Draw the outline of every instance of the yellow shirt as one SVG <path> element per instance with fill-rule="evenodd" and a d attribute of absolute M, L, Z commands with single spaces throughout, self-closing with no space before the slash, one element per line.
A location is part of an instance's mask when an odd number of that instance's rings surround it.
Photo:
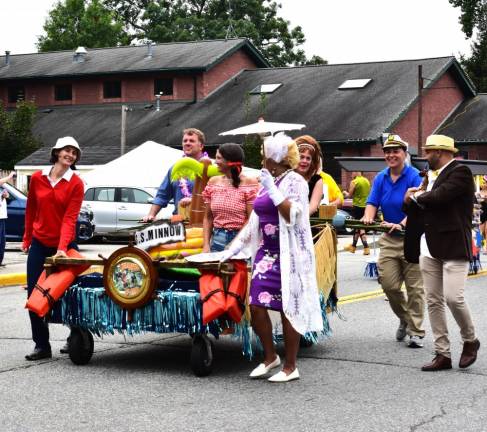
<path fill-rule="evenodd" d="M 341 203 L 343 204 L 344 199 L 343 194 L 334 179 L 328 174 L 322 171 L 319 174 L 323 180 L 323 184 L 327 186 L 328 190 L 328 194 L 329 200 L 330 203 L 338 199 L 339 198 Z"/>

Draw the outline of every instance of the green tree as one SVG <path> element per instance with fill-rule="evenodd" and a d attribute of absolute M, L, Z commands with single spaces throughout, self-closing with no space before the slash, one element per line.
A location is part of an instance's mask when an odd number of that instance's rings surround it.
<path fill-rule="evenodd" d="M 477 25 L 477 34 L 471 46 L 472 52 L 471 56 L 467 58 L 464 56 L 461 57 L 461 63 L 474 83 L 479 92 L 487 92 L 487 5 L 484 5 L 484 13 L 483 18 L 480 19 Z"/>
<path fill-rule="evenodd" d="M 462 26 L 462 30 L 465 34 L 467 38 L 471 38 L 473 34 L 474 29 L 485 19 L 487 0 L 449 0 L 450 4 L 451 4 L 455 7 L 461 7 L 461 15 L 459 21 Z"/>
<path fill-rule="evenodd" d="M 40 147 L 40 142 L 32 135 L 32 128 L 36 111 L 36 107 L 33 102 L 25 101 L 19 101 L 15 110 L 7 112 L 0 101 L 0 169 L 13 169 L 16 163 L 32 153 Z"/>
<path fill-rule="evenodd" d="M 43 27 L 46 33 L 38 38 L 37 47 L 40 52 L 74 49 L 80 46 L 92 48 L 113 46 L 129 43 L 129 38 L 123 29 L 123 24 L 115 19 L 114 13 L 107 8 L 98 0 L 67 0 L 58 2 L 51 11 Z"/>
<path fill-rule="evenodd" d="M 159 42 L 169 42 L 216 39 L 222 39 L 228 37 L 246 37 L 260 50 L 273 66 L 279 66 L 309 64 L 323 64 L 327 62 L 320 57 L 315 55 L 308 61 L 303 50 L 299 48 L 306 40 L 300 25 L 292 28 L 289 22 L 278 16 L 278 9 L 282 6 L 275 2 L 268 0 L 151 0 L 104 0 L 104 4 L 116 14 L 117 20 L 124 22 L 126 32 L 138 40 L 144 39 Z"/>
<path fill-rule="evenodd" d="M 463 30 L 467 38 L 472 38 L 471 48 L 472 52 L 471 57 L 461 56 L 460 61 L 462 65 L 474 83 L 478 91 L 483 92 L 487 92 L 487 0 L 449 0 L 451 4 L 461 8 L 462 13 L 460 18 L 460 22 Z"/>

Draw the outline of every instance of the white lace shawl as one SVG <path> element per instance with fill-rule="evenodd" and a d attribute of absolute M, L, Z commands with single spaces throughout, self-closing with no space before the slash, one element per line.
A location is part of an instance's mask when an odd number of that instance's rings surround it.
<path fill-rule="evenodd" d="M 279 226 L 281 286 L 283 311 L 295 330 L 301 334 L 311 331 L 322 331 L 323 324 L 316 278 L 314 248 L 309 220 L 308 184 L 301 175 L 291 172 L 283 178 L 278 188 L 291 203 L 290 220 L 289 224 L 279 212 Z M 253 210 L 248 222 L 230 245 L 230 249 L 235 252 L 243 251 L 254 259 L 262 239 L 258 215 Z"/>

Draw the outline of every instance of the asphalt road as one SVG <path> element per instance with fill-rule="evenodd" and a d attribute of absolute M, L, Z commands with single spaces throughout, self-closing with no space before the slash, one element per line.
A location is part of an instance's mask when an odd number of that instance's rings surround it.
<path fill-rule="evenodd" d="M 106 336 L 102 339 L 95 338 L 95 354 L 87 366 L 76 366 L 65 356 L 58 353 L 68 332 L 64 326 L 51 325 L 51 336 L 54 359 L 35 363 L 25 362 L 24 355 L 32 349 L 29 323 L 24 309 L 25 293 L 20 287 L 0 288 L 0 426 L 2 431 L 164 431 L 319 431 L 487 431 L 487 324 L 484 318 L 487 307 L 487 277 L 469 278 L 466 294 L 482 344 L 479 360 L 466 371 L 456 368 L 461 350 L 461 344 L 457 328 L 451 319 L 449 323 L 452 331 L 454 370 L 432 373 L 420 372 L 420 366 L 432 358 L 432 342 L 427 319 L 425 349 L 411 349 L 393 339 L 397 323 L 383 297 L 343 304 L 338 315 L 331 316 L 333 336 L 313 347 L 301 350 L 299 362 L 301 380 L 285 384 L 271 384 L 264 380 L 250 381 L 248 374 L 258 361 L 250 362 L 240 355 L 240 345 L 226 336 L 215 343 L 215 361 L 212 375 L 205 378 L 195 378 L 189 367 L 190 340 L 188 336 L 173 334 L 163 336 L 152 333 L 137 337 Z M 363 277 L 364 257 L 343 252 L 339 254 L 340 296 L 379 288 L 376 282 Z"/>

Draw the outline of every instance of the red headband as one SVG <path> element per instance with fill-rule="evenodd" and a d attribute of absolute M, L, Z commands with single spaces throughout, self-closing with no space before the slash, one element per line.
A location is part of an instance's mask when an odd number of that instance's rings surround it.
<path fill-rule="evenodd" d="M 231 167 L 235 166 L 237 169 L 237 170 L 239 174 L 242 170 L 242 162 L 227 162 L 227 166 Z"/>

